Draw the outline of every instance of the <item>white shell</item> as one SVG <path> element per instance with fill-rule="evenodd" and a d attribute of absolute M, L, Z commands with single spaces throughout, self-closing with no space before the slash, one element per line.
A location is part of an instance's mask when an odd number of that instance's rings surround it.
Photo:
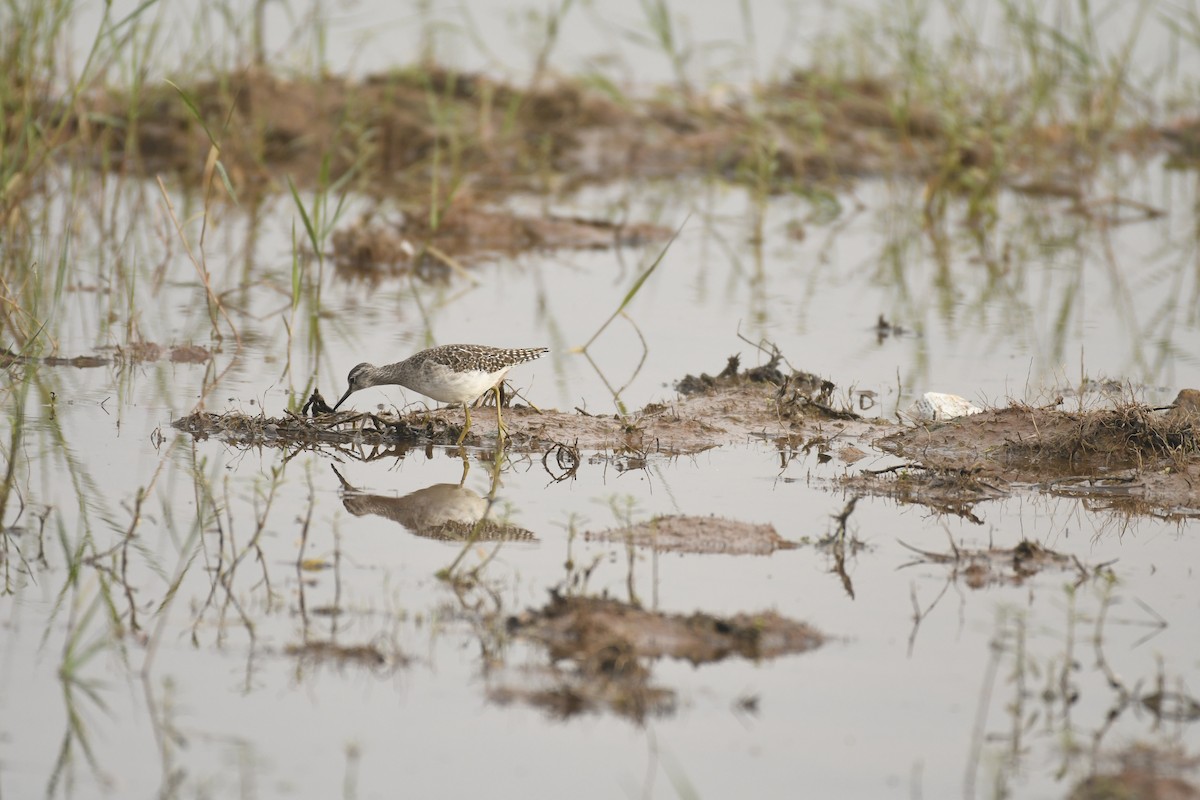
<path fill-rule="evenodd" d="M 903 416 L 916 422 L 941 421 L 981 413 L 983 410 L 961 396 L 935 392 L 926 392 L 923 396 L 914 402 Z"/>

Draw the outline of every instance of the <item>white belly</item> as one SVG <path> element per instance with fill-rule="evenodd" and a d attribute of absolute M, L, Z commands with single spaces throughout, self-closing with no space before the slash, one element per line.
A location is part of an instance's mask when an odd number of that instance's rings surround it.
<path fill-rule="evenodd" d="M 448 403 L 467 403 L 476 399 L 501 381 L 510 369 L 510 366 L 492 373 L 480 371 L 457 372 L 450 368 L 435 362 L 426 362 L 418 372 L 408 376 L 402 385 L 438 401 Z"/>

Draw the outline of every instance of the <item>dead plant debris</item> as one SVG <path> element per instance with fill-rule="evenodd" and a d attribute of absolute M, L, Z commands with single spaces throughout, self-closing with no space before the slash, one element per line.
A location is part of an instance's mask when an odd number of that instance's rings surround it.
<path fill-rule="evenodd" d="M 1050 569 L 1061 571 L 1074 569 L 1080 582 L 1088 579 L 1109 565 L 1105 564 L 1086 566 L 1074 557 L 1055 552 L 1033 541 L 1023 540 L 1012 548 L 973 549 L 960 547 L 951 542 L 951 551 L 943 553 L 917 548 L 902 541 L 899 543 L 920 557 L 915 563 L 943 564 L 952 568 L 952 578 L 962 577 L 967 586 L 975 590 L 998 584 L 1021 585 L 1030 577 Z"/>
<path fill-rule="evenodd" d="M 768 361 L 761 365 L 743 370 L 740 369 L 741 354 L 730 355 L 725 366 L 716 377 L 703 373 L 699 376 L 687 375 L 676 383 L 676 388 L 683 396 L 708 392 L 714 389 L 740 385 L 746 383 L 769 383 L 779 388 L 781 396 L 788 391 L 814 402 L 829 402 L 835 384 L 810 373 L 793 370 L 786 374 L 779 368 L 784 359 L 777 349 L 773 348 Z"/>
<path fill-rule="evenodd" d="M 211 437 L 219 438 L 230 444 L 259 447 L 263 446 L 287 448 L 298 446 L 329 445 L 381 446 L 416 442 L 420 437 L 420 430 L 402 418 L 368 413 L 342 412 L 325 417 L 309 418 L 285 411 L 284 417 L 269 418 L 264 415 L 252 416 L 236 412 L 220 413 L 196 411 L 172 422 L 172 426 L 201 440 Z"/>

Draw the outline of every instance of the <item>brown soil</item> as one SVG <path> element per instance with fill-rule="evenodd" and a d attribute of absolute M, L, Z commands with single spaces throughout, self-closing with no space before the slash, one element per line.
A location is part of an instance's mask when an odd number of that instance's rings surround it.
<path fill-rule="evenodd" d="M 1181 800 L 1200 800 L 1200 790 L 1194 781 L 1200 760 L 1180 749 L 1163 748 L 1139 743 L 1105 759 L 1116 763 L 1111 771 L 1099 771 L 1074 787 L 1068 796 L 1070 800 Z"/>
<path fill-rule="evenodd" d="M 579 451 L 596 451 L 639 457 L 692 454 L 723 445 L 764 439 L 783 449 L 804 445 L 830 451 L 834 443 L 866 442 L 875 435 L 892 430 L 890 425 L 879 426 L 820 404 L 787 382 L 782 386 L 738 378 L 670 403 L 649 405 L 626 417 L 535 409 L 520 405 L 504 409 L 503 416 L 510 435 L 509 447 L 520 452 L 554 453 L 558 459 L 576 463 Z M 288 412 L 281 419 L 195 411 L 172 425 L 203 439 L 214 435 L 232 443 L 280 447 L 334 445 L 353 456 L 354 448 L 455 443 L 465 422 L 461 409 L 448 408 L 404 414 L 343 412 L 307 417 Z M 487 408 L 472 413 L 472 426 L 465 443 L 475 446 L 495 438 L 495 415 Z M 849 451 L 851 459 L 861 457 Z"/>
<path fill-rule="evenodd" d="M 988 411 L 945 423 L 902 429 L 877 441 L 876 446 L 910 461 L 903 470 L 891 469 L 885 474 L 860 473 L 846 481 L 851 486 L 869 493 L 887 494 L 907 502 L 918 502 L 972 518 L 971 507 L 979 501 L 1008 494 L 1015 489 L 1026 488 L 1085 498 L 1094 506 L 1175 518 L 1200 516 L 1200 417 L 1188 414 L 1164 413 L 1140 406 L 1077 413 L 1023 406 Z"/>
<path fill-rule="evenodd" d="M 370 215 L 337 230 L 332 237 L 335 261 L 339 267 L 380 277 L 410 271 L 429 277 L 459 269 L 498 256 L 533 250 L 562 249 L 594 249 L 635 246 L 651 241 L 668 239 L 672 231 L 661 227 L 646 224 L 618 225 L 601 221 L 549 216 L 523 216 L 508 211 L 479 208 L 468 197 L 459 197 L 443 214 L 436 227 L 430 224 L 428 209 L 420 209 L 399 219 L 379 220 Z"/>
<path fill-rule="evenodd" d="M 716 553 L 732 555 L 769 555 L 777 550 L 794 548 L 799 545 L 782 538 L 771 525 L 747 523 L 713 516 L 705 517 L 674 515 L 658 517 L 640 524 L 597 532 L 585 532 L 585 539 L 632 544 L 641 547 L 649 547 L 661 552 L 702 554 Z"/>
<path fill-rule="evenodd" d="M 334 180 L 362 195 L 399 200 L 411 221 L 441 221 L 450 202 L 468 191 L 476 201 L 493 206 L 513 194 L 571 190 L 583 184 L 692 175 L 715 176 L 770 192 L 833 191 L 861 176 L 909 175 L 927 183 L 927 215 L 941 214 L 949 195 L 983 196 L 1002 188 L 1070 198 L 1080 213 L 1090 213 L 1088 175 L 1095 168 L 1076 124 L 1010 126 L 999 120 L 979 119 L 967 126 L 945 124 L 964 109 L 933 107 L 913 98 L 910 86 L 884 78 L 850 80 L 803 70 L 746 94 L 663 93 L 645 100 L 567 80 L 522 87 L 432 65 L 420 65 L 354 79 L 329 75 L 313 78 L 284 76 L 253 66 L 213 78 L 170 76 L 179 89 L 161 81 L 141 83 L 134 97 L 123 90 L 95 88 L 68 105 L 48 101 L 32 110 L 42 127 L 58 131 L 65 148 L 98 167 L 151 174 L 177 172 L 188 187 L 214 175 L 209 155 L 216 153 L 224 173 L 215 186 L 229 185 L 241 199 L 287 190 L 287 179 L 302 187 L 327 186 Z M 1105 139 L 1125 149 L 1167 148 L 1174 130 L 1147 127 Z M 339 248 L 347 260 L 360 262 L 378 246 L 386 256 L 394 243 L 385 236 L 367 243 L 348 241 Z M 502 220 L 520 240 L 528 220 Z M 559 239 L 560 231 L 534 231 L 533 242 Z M 566 239 L 590 238 L 585 231 L 567 229 Z M 1076 174 L 1063 175 L 1065 165 L 1074 165 Z"/>
<path fill-rule="evenodd" d="M 944 423 L 907 427 L 881 420 L 867 420 L 828 404 L 834 385 L 801 372 L 780 369 L 777 356 L 763 366 L 738 371 L 736 358 L 718 376 L 687 376 L 678 384 L 682 394 L 672 402 L 651 404 L 626 417 L 515 407 L 503 411 L 513 451 L 541 453 L 543 465 L 555 480 L 569 480 L 583 464 L 582 452 L 598 452 L 622 468 L 640 468 L 650 457 L 692 454 L 715 447 L 755 440 L 772 443 L 784 458 L 799 451 L 815 452 L 821 463 L 837 458 L 849 468 L 873 447 L 904 459 L 906 463 L 879 470 L 848 471 L 837 483 L 859 494 L 888 496 L 980 521 L 971 510 L 976 503 L 1030 489 L 1084 498 L 1094 506 L 1175 518 L 1200 516 L 1200 414 L 1187 407 L 1163 412 L 1139 406 L 1077 413 L 1023 406 L 992 410 Z M 235 444 L 292 448 L 322 446 L 356 459 L 401 456 L 408 447 L 455 443 L 464 421 L 459 409 L 406 414 L 318 413 L 313 418 L 292 414 L 276 419 L 196 412 L 173 425 L 198 437 L 217 436 Z M 744 547 L 755 537 L 765 547 L 770 535 L 741 531 L 713 533 L 715 521 L 668 520 L 657 545 L 674 549 Z M 466 444 L 476 446 L 495 440 L 495 417 L 486 409 L 476 412 Z M 639 529 L 596 534 L 643 544 L 654 531 Z M 306 408 L 328 408 L 316 392 Z"/>
<path fill-rule="evenodd" d="M 554 665 L 550 670 L 524 674 L 526 686 L 513 682 L 493 688 L 490 695 L 498 702 L 522 701 L 544 708 L 559 716 L 606 708 L 640 721 L 647 716 L 670 713 L 674 708 L 674 692 L 651 684 L 653 660 L 664 657 L 687 660 L 696 665 L 719 661 L 732 656 L 758 660 L 805 652 L 821 645 L 825 637 L 807 624 L 789 620 L 775 613 L 741 614 L 726 618 L 699 613 L 686 616 L 650 611 L 611 599 L 572 597 L 553 594 L 547 606 L 508 619 L 507 626 L 513 635 L 545 646 Z"/>

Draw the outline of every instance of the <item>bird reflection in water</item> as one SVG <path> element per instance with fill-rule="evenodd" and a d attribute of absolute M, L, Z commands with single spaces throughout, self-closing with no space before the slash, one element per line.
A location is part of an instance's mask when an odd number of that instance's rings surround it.
<path fill-rule="evenodd" d="M 490 517 L 488 513 L 492 503 L 490 499 L 460 484 L 441 483 L 432 485 L 400 497 L 365 493 L 355 488 L 334 468 L 343 488 L 343 505 L 354 516 L 375 515 L 397 522 L 416 536 L 450 542 L 479 541 L 537 541 L 532 531 Z"/>

